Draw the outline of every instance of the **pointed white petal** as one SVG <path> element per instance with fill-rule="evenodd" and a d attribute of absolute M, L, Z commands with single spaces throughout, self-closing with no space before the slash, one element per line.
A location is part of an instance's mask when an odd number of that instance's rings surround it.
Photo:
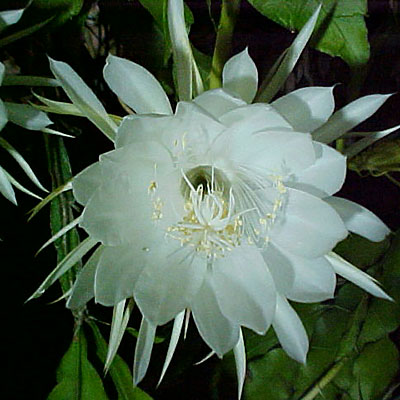
<path fill-rule="evenodd" d="M 259 103 L 248 105 L 236 108 L 222 115 L 219 119 L 222 124 L 235 130 L 235 134 L 248 136 L 252 133 L 263 131 L 278 130 L 283 129 L 292 130 L 291 125 L 275 110 L 270 105 Z"/>
<path fill-rule="evenodd" d="M 306 358 L 309 346 L 307 334 L 299 317 L 284 296 L 278 295 L 277 298 L 277 307 L 273 323 L 273 327 L 282 346 L 282 347 L 288 355 L 297 361 L 304 364 L 306 363 Z"/>
<path fill-rule="evenodd" d="M 335 106 L 333 94 L 333 87 L 319 87 L 315 86 L 296 90 L 274 101 L 272 105 L 277 111 L 289 121 L 295 131 L 310 133 L 326 122 L 333 112 Z"/>
<path fill-rule="evenodd" d="M 196 97 L 193 101 L 214 117 L 218 118 L 225 113 L 238 107 L 247 105 L 247 103 L 241 99 L 232 96 L 221 88 L 209 90 Z"/>
<path fill-rule="evenodd" d="M 307 193 L 292 189 L 288 189 L 287 203 L 282 214 L 278 214 L 278 218 L 271 230 L 270 237 L 272 242 L 276 244 L 283 249 L 300 256 L 312 258 L 320 257 L 330 251 L 338 242 L 346 237 L 348 232 L 336 211 L 322 200 Z"/>
<path fill-rule="evenodd" d="M 324 198 L 324 201 L 334 208 L 343 220 L 346 227 L 350 231 L 356 233 L 372 241 L 377 242 L 382 241 L 390 232 L 389 228 L 374 214 L 364 207 L 354 202 L 338 197 L 332 197 Z"/>
<path fill-rule="evenodd" d="M 188 247 L 181 247 L 177 240 L 171 239 L 171 243 L 160 238 L 161 242 L 151 256 L 151 262 L 146 266 L 141 274 L 135 287 L 135 300 L 143 315 L 150 321 L 155 324 L 160 325 L 165 324 L 183 310 L 187 308 L 201 286 L 203 281 L 206 269 L 206 261 L 200 257 L 196 257 L 192 248 Z"/>
<path fill-rule="evenodd" d="M 210 275 L 208 272 L 201 288 L 194 299 L 191 306 L 193 317 L 199 332 L 202 338 L 213 351 L 220 357 L 232 349 L 237 343 L 239 339 L 239 333 L 240 329 L 238 325 L 231 322 L 222 314 L 216 298 L 215 292 L 210 284 Z"/>
<path fill-rule="evenodd" d="M 377 297 L 389 300 L 394 300 L 384 292 L 378 285 L 376 280 L 372 277 L 356 267 L 335 253 L 331 251 L 326 257 L 331 264 L 336 273 L 360 287 L 371 294 Z"/>
<path fill-rule="evenodd" d="M 222 77 L 223 81 L 223 88 L 230 92 L 231 92 L 238 96 L 248 103 L 251 103 L 255 96 L 257 90 L 258 78 L 258 74 L 256 66 L 254 62 L 248 54 L 248 49 L 246 49 L 232 57 L 227 61 L 223 69 Z"/>
<path fill-rule="evenodd" d="M 268 74 L 261 86 L 259 93 L 256 98 L 256 102 L 269 102 L 277 94 L 296 64 L 301 54 L 312 34 L 322 5 L 320 4 L 316 9 L 313 14 L 300 31 L 291 46 L 286 51 L 279 65 L 272 75 Z"/>
<path fill-rule="evenodd" d="M 168 348 L 166 358 L 163 367 L 161 375 L 158 382 L 157 386 L 159 386 L 163 378 L 170 363 L 176 348 L 181 332 L 185 315 L 185 309 L 175 317 L 174 322 L 173 328 L 171 334 L 170 342 Z"/>
<path fill-rule="evenodd" d="M 146 113 L 165 114 L 172 114 L 171 106 L 165 91 L 157 80 L 151 73 L 141 66 L 129 60 L 111 55 L 109 55 L 104 70 L 104 78 L 111 89 L 119 98 L 136 112 L 140 114 Z"/>
<path fill-rule="evenodd" d="M 5 102 L 5 105 L 7 109 L 8 119 L 12 122 L 24 128 L 31 130 L 41 130 L 45 128 L 52 123 L 45 112 L 40 111 L 29 105 L 23 104 L 17 104 L 13 103 Z"/>
<path fill-rule="evenodd" d="M 8 121 L 7 110 L 4 104 L 0 98 L 0 131 L 2 130 Z"/>
<path fill-rule="evenodd" d="M 95 277 L 95 297 L 97 302 L 107 306 L 112 306 L 117 304 L 121 301 L 125 299 L 133 296 L 134 288 L 138 278 L 146 263 L 148 258 L 148 252 L 142 249 L 142 244 L 130 244 L 123 246 L 104 246 L 103 253 L 99 261 Z"/>
<path fill-rule="evenodd" d="M 67 302 L 66 307 L 73 310 L 78 310 L 83 308 L 89 300 L 90 301 L 94 296 L 94 286 L 95 274 L 99 261 L 101 255 L 103 250 L 103 246 L 99 246 L 91 256 L 82 269 L 79 274 L 76 280 L 72 289 L 72 293 Z"/>
<path fill-rule="evenodd" d="M 329 143 L 337 139 L 350 130 L 374 114 L 385 102 L 393 94 L 385 95 L 375 94 L 362 97 L 352 102 L 333 114 L 325 124 L 312 133 L 313 139 L 323 143 Z"/>
<path fill-rule="evenodd" d="M 272 278 L 261 254 L 257 247 L 245 246 L 241 246 L 234 249 L 227 255 L 214 261 L 212 273 L 212 285 L 216 294 L 218 303 L 223 314 L 234 323 L 247 327 L 263 335 L 271 324 L 275 310 L 275 303 L 276 293 Z"/>
<path fill-rule="evenodd" d="M 324 301 L 333 298 L 336 285 L 336 274 L 331 266 L 324 257 L 313 259 L 304 258 L 286 253 L 285 254 L 293 265 L 294 273 L 294 281 L 291 289 L 284 295 L 291 300 L 306 303 Z"/>
<path fill-rule="evenodd" d="M 73 192 L 75 198 L 80 204 L 85 205 L 89 200 L 101 184 L 102 180 L 101 166 L 99 162 L 93 164 L 86 168 L 74 177 L 72 184 Z"/>
<path fill-rule="evenodd" d="M 240 330 L 239 339 L 233 350 L 235 359 L 236 368 L 238 384 L 238 400 L 242 399 L 241 398 L 243 388 L 246 375 L 246 355 L 244 342 L 243 337 L 242 330 Z"/>
<path fill-rule="evenodd" d="M 346 158 L 333 148 L 321 143 L 313 142 L 316 158 L 316 162 L 306 169 L 295 171 L 287 183 L 288 186 L 307 192 L 318 197 L 325 197 L 328 195 L 332 195 L 340 190 L 345 180 L 347 166 L 346 163 Z"/>
<path fill-rule="evenodd" d="M 77 108 L 109 138 L 113 141 L 116 133 L 117 126 L 109 116 L 100 101 L 93 92 L 68 64 L 50 59 L 49 57 L 50 67 L 54 75 L 59 81 L 62 87 L 68 96 Z"/>
<path fill-rule="evenodd" d="M 368 132 L 364 133 L 365 137 L 359 140 L 345 148 L 344 153 L 349 158 L 353 157 L 377 141 L 383 138 L 391 133 L 396 131 L 400 129 L 400 124 L 391 128 L 384 130 L 373 132 Z"/>
<path fill-rule="evenodd" d="M 0 14 L 0 32 L 4 30 L 5 28 L 18 22 L 22 15 L 25 9 L 26 8 L 22 8 L 22 9 L 11 10 L 1 11 Z"/>
<path fill-rule="evenodd" d="M 17 205 L 17 203 L 14 190 L 7 176 L 7 174 L 4 169 L 0 166 L 0 193 L 10 201 L 16 205 Z"/>
<path fill-rule="evenodd" d="M 155 335 L 156 331 L 156 326 L 148 322 L 143 316 L 135 349 L 133 372 L 133 381 L 136 386 L 144 377 L 147 371 L 150 360 Z"/>

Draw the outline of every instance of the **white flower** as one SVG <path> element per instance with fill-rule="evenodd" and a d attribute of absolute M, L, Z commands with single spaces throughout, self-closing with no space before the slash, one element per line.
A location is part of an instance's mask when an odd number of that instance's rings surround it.
<path fill-rule="evenodd" d="M 308 339 L 302 323 L 288 301 L 319 302 L 333 297 L 338 273 L 378 297 L 389 298 L 370 277 L 331 252 L 334 246 L 351 231 L 375 241 L 382 240 L 389 230 L 375 215 L 355 203 L 333 196 L 343 186 L 346 170 L 346 159 L 334 149 L 314 139 L 325 141 L 332 126 L 337 137 L 369 116 L 384 102 L 386 96 L 369 96 L 352 103 L 344 109 L 332 115 L 334 109 L 333 88 L 314 87 L 297 90 L 269 104 L 252 104 L 257 88 L 257 70 L 246 50 L 230 59 L 224 66 L 224 88 L 206 91 L 190 102 L 179 102 L 174 113 L 166 95 L 157 80 L 145 69 L 125 59 L 109 56 L 104 73 L 106 81 L 114 92 L 137 113 L 124 119 L 117 132 L 114 150 L 100 156 L 100 161 L 80 173 L 73 182 L 74 196 L 85 207 L 80 224 L 91 237 L 103 244 L 93 263 L 89 262 L 78 278 L 68 304 L 72 308 L 79 308 L 94 295 L 96 302 L 109 306 L 124 305 L 127 298 L 133 297 L 143 316 L 136 352 L 134 372 L 136 383 L 145 375 L 156 327 L 176 318 L 166 367 L 170 360 L 182 327 L 185 310 L 189 310 L 200 334 L 209 347 L 220 357 L 234 348 L 240 378 L 243 384 L 244 354 L 241 327 L 247 327 L 262 335 L 272 325 L 284 349 L 294 359 L 305 363 L 308 346 Z"/>

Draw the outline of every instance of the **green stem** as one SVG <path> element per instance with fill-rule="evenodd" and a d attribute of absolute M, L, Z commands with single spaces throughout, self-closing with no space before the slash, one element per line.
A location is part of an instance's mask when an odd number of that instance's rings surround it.
<path fill-rule="evenodd" d="M 314 384 L 312 388 L 308 391 L 306 395 L 299 400 L 312 400 L 316 398 L 321 393 L 323 388 L 331 382 L 340 371 L 344 365 L 348 358 L 343 358 L 336 363 L 323 375 L 321 379 Z"/>
<path fill-rule="evenodd" d="M 211 71 L 209 78 L 210 89 L 217 88 L 222 86 L 222 71 L 225 63 L 228 59 L 231 53 L 232 45 L 232 37 L 238 14 L 239 14 L 241 0 L 222 0 L 221 14 L 218 28 L 215 47 L 213 55 Z"/>
<path fill-rule="evenodd" d="M 51 176 L 52 188 L 58 188 L 72 178 L 68 155 L 62 138 L 58 137 L 51 137 L 44 135 L 48 161 L 48 165 Z M 71 206 L 73 202 L 73 197 L 71 192 L 64 192 L 52 200 L 50 207 L 50 221 L 52 236 L 72 221 L 74 220 Z M 79 237 L 76 229 L 72 229 L 63 236 L 55 241 L 55 246 L 57 253 L 57 264 L 71 251 L 79 244 Z M 81 265 L 77 265 L 60 277 L 60 282 L 63 293 L 66 293 L 71 287 L 75 279 L 76 271 Z"/>

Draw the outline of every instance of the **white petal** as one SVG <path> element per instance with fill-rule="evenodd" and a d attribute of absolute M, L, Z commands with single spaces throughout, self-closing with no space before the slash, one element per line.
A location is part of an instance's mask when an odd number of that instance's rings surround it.
<path fill-rule="evenodd" d="M 140 274 L 150 258 L 149 251 L 140 243 L 136 243 L 123 246 L 105 246 L 95 274 L 95 298 L 97 302 L 106 306 L 112 306 L 129 297 L 133 297 L 134 288 Z"/>
<path fill-rule="evenodd" d="M 288 355 L 297 361 L 305 364 L 309 345 L 307 334 L 299 317 L 295 311 L 284 297 L 277 295 L 277 306 L 275 316 L 273 323 L 273 327 L 283 348 Z"/>
<path fill-rule="evenodd" d="M 256 99 L 257 102 L 269 102 L 273 98 L 283 85 L 293 69 L 312 34 L 320 12 L 322 5 L 320 4 L 316 9 L 313 14 L 305 24 L 300 31 L 290 47 L 288 48 L 273 67 L 271 72 L 267 75 L 261 86 L 260 92 Z"/>
<path fill-rule="evenodd" d="M 83 213 L 83 218 L 80 225 L 94 237 L 105 244 L 116 246 L 142 240 L 153 236 L 156 228 L 155 223 L 166 227 L 176 220 L 175 208 L 183 211 L 180 189 L 181 176 L 178 172 L 174 175 L 173 166 L 168 152 L 156 142 L 142 142 L 121 148 L 101 156 L 102 174 L 102 184 L 90 198 Z M 155 207 L 154 203 L 159 197 L 160 219 L 154 220 Z M 155 181 L 158 186 L 153 198 L 149 190 Z"/>
<path fill-rule="evenodd" d="M 0 98 L 0 131 L 2 130 L 8 121 L 7 110 L 4 104 Z"/>
<path fill-rule="evenodd" d="M 8 120 L 24 128 L 31 130 L 41 130 L 53 123 L 48 117 L 46 113 L 38 110 L 29 105 L 23 104 L 18 104 L 6 102 L 5 105 L 7 109 L 8 116 Z"/>
<path fill-rule="evenodd" d="M 49 58 L 50 66 L 51 70 L 62 86 L 67 95 L 78 109 L 108 137 L 113 140 L 116 132 L 117 126 L 109 116 L 102 104 L 93 92 L 69 65 L 63 62 L 56 61 Z"/>
<path fill-rule="evenodd" d="M 386 95 L 375 94 L 362 97 L 352 102 L 333 114 L 325 124 L 315 131 L 313 133 L 313 138 L 318 141 L 324 143 L 329 143 L 335 140 L 374 114 L 392 94 Z"/>
<path fill-rule="evenodd" d="M 307 192 L 318 197 L 325 197 L 328 195 L 332 195 L 340 190 L 345 180 L 347 166 L 346 165 L 346 158 L 333 148 L 321 143 L 313 142 L 316 155 L 316 160 L 314 164 L 303 170 L 296 172 L 291 176 L 290 181 L 284 182 L 291 187 Z"/>
<path fill-rule="evenodd" d="M 293 189 L 288 189 L 288 193 L 287 204 L 278 216 L 277 220 L 270 233 L 271 241 L 280 247 L 300 256 L 314 258 L 324 255 L 332 249 L 338 242 L 346 237 L 348 233 L 340 217 L 333 208 L 329 206 L 323 201 L 309 194 Z"/>
<path fill-rule="evenodd" d="M 246 355 L 245 348 L 242 331 L 240 329 L 240 333 L 238 342 L 233 349 L 234 353 L 236 368 L 238 384 L 238 399 L 240 400 L 241 398 L 243 388 L 246 375 Z"/>
<path fill-rule="evenodd" d="M 378 285 L 376 280 L 372 277 L 356 267 L 335 253 L 331 252 L 330 254 L 326 256 L 327 260 L 330 262 L 336 273 L 360 287 L 371 294 L 377 297 L 393 301 L 393 299 L 384 292 Z"/>
<path fill-rule="evenodd" d="M 103 246 L 99 246 L 88 260 L 79 274 L 74 284 L 71 295 L 67 302 L 66 307 L 73 310 L 78 310 L 84 307 L 88 301 L 90 301 L 94 296 L 94 287 L 95 275 L 96 271 L 99 261 L 101 255 L 103 251 Z"/>
<path fill-rule="evenodd" d="M 119 98 L 136 112 L 140 114 L 146 113 L 167 114 L 172 114 L 171 106 L 167 96 L 161 85 L 151 73 L 141 66 L 129 60 L 115 56 L 109 55 L 104 70 L 104 78 L 111 89 Z"/>
<path fill-rule="evenodd" d="M 276 129 L 285 129 L 292 130 L 291 125 L 275 110 L 270 105 L 257 103 L 257 104 L 248 105 L 236 108 L 222 115 L 219 120 L 225 125 L 235 130 L 235 134 L 248 136 L 252 133 L 263 131 L 268 131 Z"/>
<path fill-rule="evenodd" d="M 217 301 L 215 292 L 210 284 L 210 274 L 206 274 L 203 284 L 193 301 L 191 307 L 194 320 L 201 336 L 210 348 L 220 357 L 232 349 L 238 343 L 240 329 L 238 325 L 231 322 L 222 314 Z"/>
<path fill-rule="evenodd" d="M 304 258 L 286 253 L 285 254 L 293 265 L 294 273 L 294 281 L 290 290 L 284 295 L 291 300 L 305 303 L 325 301 L 325 300 L 333 298 L 336 285 L 336 276 L 334 271 L 331 266 L 324 257 L 313 259 Z"/>
<path fill-rule="evenodd" d="M 183 323 L 185 316 L 185 310 L 179 314 L 175 317 L 174 322 L 173 328 L 171 334 L 170 342 L 168 348 L 166 358 L 164 363 L 161 375 L 158 382 L 157 386 L 159 386 L 164 376 L 172 358 L 176 348 L 180 335 L 182 329 Z"/>
<path fill-rule="evenodd" d="M 83 170 L 78 175 L 74 177 L 72 185 L 73 189 L 73 193 L 76 200 L 81 204 L 85 205 L 101 184 L 102 182 L 102 171 L 101 164 L 98 162 L 91 165 Z"/>
<path fill-rule="evenodd" d="M 329 197 L 324 199 L 324 201 L 334 208 L 343 220 L 346 227 L 349 231 L 356 233 L 372 241 L 377 242 L 382 241 L 390 232 L 389 228 L 374 214 L 364 207 L 354 202 L 338 197 Z"/>
<path fill-rule="evenodd" d="M 23 9 L 10 10 L 2 11 L 0 13 L 0 32 L 5 29 L 5 28 L 18 22 L 22 16 L 23 12 L 24 12 L 25 8 L 21 8 Z"/>
<path fill-rule="evenodd" d="M 262 251 L 263 256 L 266 264 L 273 278 L 274 283 L 277 291 L 285 294 L 292 288 L 294 280 L 294 269 L 292 264 L 289 260 L 273 243 L 269 243 Z"/>
<path fill-rule="evenodd" d="M 296 90 L 274 101 L 272 105 L 277 111 L 289 121 L 295 131 L 304 132 L 312 132 L 326 122 L 333 112 L 335 106 L 333 94 L 333 87 L 308 87 Z"/>
<path fill-rule="evenodd" d="M 223 84 L 223 88 L 237 95 L 248 103 L 251 103 L 257 91 L 258 77 L 257 69 L 255 64 L 248 53 L 247 47 L 246 49 L 232 57 L 225 63 L 222 74 Z"/>
<path fill-rule="evenodd" d="M 315 154 L 310 136 L 307 134 L 281 130 L 274 130 L 267 132 L 261 132 L 251 135 L 251 132 L 244 134 L 244 130 L 238 131 L 228 129 L 227 131 L 220 135 L 214 143 L 212 151 L 216 160 L 216 165 L 228 159 L 234 170 L 238 166 L 244 166 L 252 170 L 259 171 L 264 174 L 268 174 L 281 175 L 285 176 L 300 169 L 304 169 L 311 165 L 315 162 Z M 226 167 L 222 166 L 223 169 L 229 168 L 229 163 Z"/>
<path fill-rule="evenodd" d="M 152 324 L 143 317 L 140 328 L 135 349 L 134 361 L 133 374 L 133 379 L 135 386 L 142 380 L 146 373 L 149 364 L 156 331 L 156 326 Z"/>
<path fill-rule="evenodd" d="M 212 269 L 212 285 L 216 294 L 218 303 L 223 314 L 234 323 L 250 328 L 260 334 L 264 334 L 270 325 L 272 321 L 275 309 L 275 301 L 276 293 L 272 278 L 258 248 L 247 246 L 241 246 L 231 251 L 227 256 L 215 260 Z"/>
<path fill-rule="evenodd" d="M 3 168 L 1 166 L 0 168 L 0 193 L 4 196 L 10 201 L 16 205 L 17 205 L 17 203 L 14 190 Z"/>
<path fill-rule="evenodd" d="M 171 239 L 171 242 L 160 243 L 158 248 L 151 252 L 151 262 L 144 269 L 139 278 L 135 288 L 135 300 L 143 315 L 151 322 L 158 325 L 162 325 L 173 319 L 176 315 L 189 306 L 191 301 L 201 287 L 205 275 L 207 261 L 196 255 L 192 248 L 188 247 L 181 247 L 177 240 Z"/>
<path fill-rule="evenodd" d="M 209 90 L 196 97 L 193 101 L 200 106 L 209 113 L 216 118 L 218 118 L 225 113 L 238 107 L 246 105 L 247 103 L 241 99 L 232 96 L 222 89 L 215 89 Z"/>

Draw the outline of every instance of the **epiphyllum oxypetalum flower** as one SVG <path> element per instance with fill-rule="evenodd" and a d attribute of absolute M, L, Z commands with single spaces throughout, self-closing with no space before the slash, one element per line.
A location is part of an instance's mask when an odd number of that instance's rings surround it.
<path fill-rule="evenodd" d="M 389 231 L 375 215 L 355 203 L 333 196 L 342 186 L 346 170 L 346 159 L 339 152 L 312 138 L 324 138 L 328 129 L 348 130 L 373 113 L 387 97 L 381 96 L 376 100 L 360 99 L 356 116 L 354 103 L 332 116 L 334 105 L 332 88 L 314 87 L 297 90 L 269 104 L 251 104 L 257 89 L 257 70 L 246 50 L 229 60 L 224 69 L 223 88 L 204 92 L 191 102 L 179 102 L 174 113 L 166 95 L 157 80 L 142 67 L 122 58 L 110 56 L 104 71 L 106 81 L 114 92 L 137 113 L 124 119 L 118 130 L 114 150 L 101 156 L 99 161 L 74 178 L 73 188 L 76 199 L 85 206 L 80 226 L 103 245 L 77 279 L 68 307 L 79 308 L 94 295 L 96 302 L 109 306 L 115 306 L 133 296 L 143 316 L 136 352 L 134 372 L 136 383 L 145 375 L 156 327 L 176 318 L 166 366 L 175 347 L 182 326 L 184 310 L 190 310 L 201 337 L 219 357 L 234 348 L 236 360 L 244 360 L 241 325 L 263 335 L 272 324 L 284 349 L 294 359 L 305 363 L 308 346 L 307 335 L 299 318 L 287 300 L 310 303 L 333 298 L 338 273 L 378 297 L 389 298 L 372 279 L 331 252 L 336 243 L 345 238 L 350 230 L 375 241 L 382 240 Z"/>

